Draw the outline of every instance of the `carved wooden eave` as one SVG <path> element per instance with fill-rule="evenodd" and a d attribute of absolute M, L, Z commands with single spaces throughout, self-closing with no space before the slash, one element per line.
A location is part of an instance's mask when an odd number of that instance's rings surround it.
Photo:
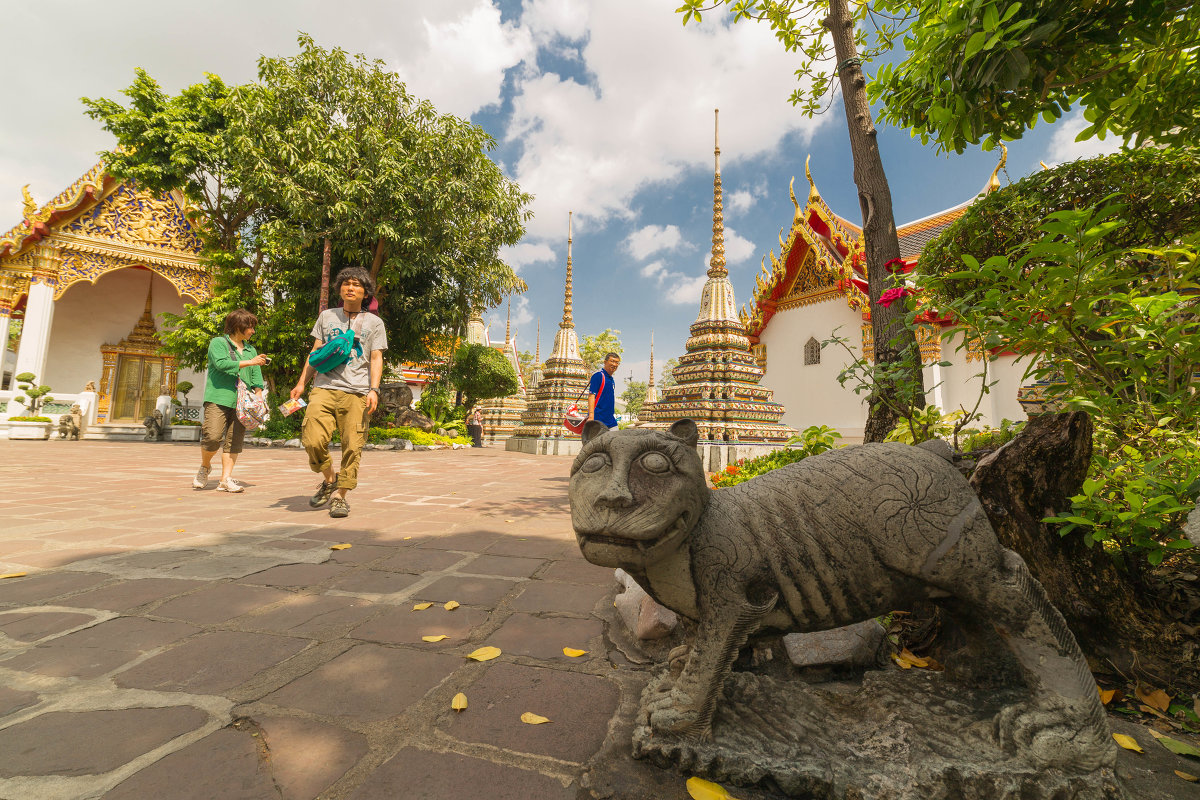
<path fill-rule="evenodd" d="M 141 267 L 156 273 L 170 282 L 181 294 L 200 301 L 211 296 L 211 278 L 200 258 L 201 243 L 194 230 L 187 203 L 178 192 L 155 196 L 138 190 L 132 183 L 119 181 L 106 173 L 102 161 L 39 210 L 26 190 L 25 219 L 0 237 L 0 303 L 11 305 L 28 292 L 31 280 L 44 280 L 54 287 L 56 301 L 76 282 L 93 282 L 108 272 L 127 267 Z"/>
<path fill-rule="evenodd" d="M 849 307 L 869 319 L 869 306 L 866 292 L 867 278 L 861 228 L 833 211 L 820 195 L 806 162 L 805 173 L 811 188 L 806 203 L 801 207 L 792 188 L 790 192 L 795 212 L 786 236 L 781 230 L 778 257 L 773 249 L 763 259 L 750 307 L 743 307 L 740 317 L 746 328 L 752 345 L 759 345 L 762 332 L 777 311 L 843 298 Z M 1007 151 L 1003 144 L 1001 158 L 980 192 L 960 204 L 920 219 L 897 226 L 902 258 L 912 266 L 917 263 L 926 244 L 959 219 L 978 198 L 1000 188 L 999 173 L 1006 165 Z"/>

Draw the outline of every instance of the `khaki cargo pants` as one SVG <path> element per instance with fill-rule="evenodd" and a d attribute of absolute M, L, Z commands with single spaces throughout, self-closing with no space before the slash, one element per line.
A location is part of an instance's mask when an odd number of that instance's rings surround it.
<path fill-rule="evenodd" d="M 341 458 L 337 478 L 337 488 L 354 489 L 357 484 L 357 476 L 361 453 L 367 434 L 367 405 L 365 396 L 324 388 L 313 388 L 310 393 L 301 435 L 301 442 L 308 454 L 312 472 L 321 473 L 332 466 L 329 445 L 335 428 L 339 431 L 341 442 Z"/>

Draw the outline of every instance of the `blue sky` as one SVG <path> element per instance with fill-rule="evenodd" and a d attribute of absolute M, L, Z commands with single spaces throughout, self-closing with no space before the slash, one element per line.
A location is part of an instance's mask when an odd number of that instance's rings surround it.
<path fill-rule="evenodd" d="M 0 66 L 16 91 L 0 124 L 0 225 L 5 229 L 21 219 L 20 187 L 28 182 L 37 201 L 48 200 L 93 164 L 96 152 L 112 142 L 82 111 L 79 96 L 117 96 L 141 65 L 173 92 L 211 72 L 232 83 L 254 79 L 257 56 L 294 54 L 296 31 L 307 31 L 320 43 L 382 59 L 442 111 L 471 118 L 499 142 L 492 156 L 536 199 L 526 240 L 506 254 L 530 287 L 512 306 L 520 349 L 534 350 L 536 320 L 541 319 L 543 356 L 550 347 L 561 315 L 568 210 L 574 211 L 574 320 L 580 336 L 617 328 L 626 348 L 619 381 L 646 378 L 650 332 L 654 330 L 656 367 L 681 352 L 696 312 L 711 239 L 714 108 L 721 107 L 721 145 L 729 269 L 739 305 L 747 301 L 761 260 L 793 217 L 787 184 L 794 175 L 801 201 L 807 194 L 803 162 L 811 153 L 813 174 L 821 193 L 837 212 L 857 222 L 858 212 L 845 121 L 838 101 L 822 118 L 806 119 L 787 103 L 797 64 L 760 24 L 730 25 L 713 13 L 700 25 L 681 26 L 674 0 L 351 0 L 338 4 L 308 0 L 209 0 L 200 6 L 132 0 L 88 4 L 50 0 L 9 9 L 8 30 L 53 32 L 53 48 L 39 35 L 14 36 L 0 53 Z M 960 203 L 981 189 L 998 160 L 995 152 L 942 156 L 902 132 L 881 127 L 879 141 L 899 224 Z M 1038 162 L 1055 163 L 1112 149 L 1112 143 L 1073 143 L 1081 122 L 1073 114 L 1054 126 L 1042 125 L 1011 147 L 1005 182 L 1040 169 Z M 504 337 L 504 308 L 486 314 L 494 337 Z"/>

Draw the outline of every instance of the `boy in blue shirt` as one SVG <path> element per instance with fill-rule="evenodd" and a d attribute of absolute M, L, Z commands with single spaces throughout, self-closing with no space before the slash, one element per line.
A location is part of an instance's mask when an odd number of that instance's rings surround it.
<path fill-rule="evenodd" d="M 620 363 L 620 356 L 614 352 L 610 352 L 605 355 L 602 369 L 593 374 L 590 380 L 588 388 L 589 396 L 589 411 L 588 420 L 594 419 L 606 425 L 611 430 L 615 430 L 619 427 L 615 415 L 615 382 L 613 377 Z"/>

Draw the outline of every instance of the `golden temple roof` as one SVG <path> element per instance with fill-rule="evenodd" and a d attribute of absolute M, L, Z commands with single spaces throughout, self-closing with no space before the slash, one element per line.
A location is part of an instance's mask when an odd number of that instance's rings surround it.
<path fill-rule="evenodd" d="M 28 184 L 23 190 L 25 201 L 25 218 L 0 236 L 0 256 L 16 254 L 48 233 L 51 224 L 79 209 L 84 203 L 101 195 L 116 179 L 107 173 L 101 160 L 78 179 L 48 202 L 35 210 L 36 206 L 28 192 Z"/>

